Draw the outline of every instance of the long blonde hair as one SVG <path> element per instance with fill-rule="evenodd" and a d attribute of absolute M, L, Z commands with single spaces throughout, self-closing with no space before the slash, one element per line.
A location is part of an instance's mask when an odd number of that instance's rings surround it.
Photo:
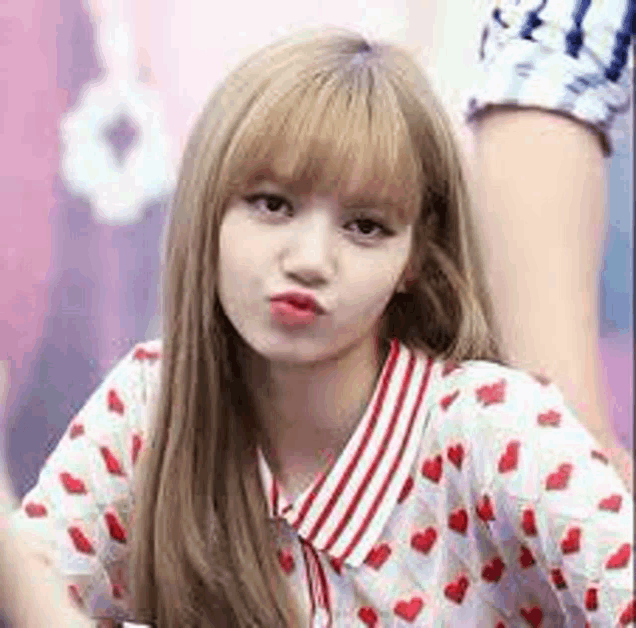
<path fill-rule="evenodd" d="M 396 294 L 384 313 L 381 336 L 384 341 L 394 337 L 437 358 L 500 360 L 469 213 L 469 198 L 460 155 L 450 121 L 418 65 L 406 50 L 386 42 L 369 42 L 355 32 L 334 28 L 306 31 L 279 41 L 250 56 L 217 87 L 198 119 L 185 150 L 163 244 L 161 384 L 144 453 L 138 465 L 131 539 L 130 582 L 136 618 L 165 628 L 194 627 L 301 626 L 301 616 L 290 591 L 286 589 L 275 555 L 274 533 L 256 467 L 254 449 L 262 435 L 242 370 L 245 345 L 224 314 L 216 294 L 219 229 L 227 199 L 260 169 L 271 168 L 293 180 L 330 190 L 347 183 L 355 167 L 362 166 L 366 188 L 392 195 L 415 222 L 411 268 L 413 280 L 405 294 Z"/>

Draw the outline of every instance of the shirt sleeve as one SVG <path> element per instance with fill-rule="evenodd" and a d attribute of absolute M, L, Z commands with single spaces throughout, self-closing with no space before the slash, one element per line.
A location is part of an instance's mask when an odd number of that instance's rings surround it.
<path fill-rule="evenodd" d="M 627 111 L 631 103 L 633 58 L 630 43 L 636 19 L 636 2 L 629 0 L 493 0 L 488 3 L 489 12 L 483 26 L 474 83 L 464 97 L 464 119 L 470 124 L 493 105 L 512 105 L 524 107 L 537 107 L 567 114 L 592 127 L 601 134 L 604 154 L 609 157 L 613 152 L 611 134 L 616 116 Z"/>
<path fill-rule="evenodd" d="M 559 625 L 565 616 L 565 626 L 615 627 L 636 622 L 634 590 L 634 501 L 596 441 L 569 409 L 557 388 L 535 380 L 528 375 L 507 370 L 504 376 L 484 381 L 473 389 L 474 400 L 480 408 L 477 418 L 480 441 L 478 462 L 481 492 L 491 495 L 493 512 L 487 520 L 497 549 L 497 558 L 513 574 L 518 586 L 516 608 L 511 609 L 517 621 L 536 622 L 542 616 L 545 625 Z"/>
<path fill-rule="evenodd" d="M 96 618 L 127 619 L 130 611 L 126 579 L 128 526 L 131 511 L 134 467 L 140 452 L 145 431 L 146 405 L 146 362 L 151 354 L 135 346 L 109 373 L 71 422 L 58 444 L 41 469 L 36 486 L 25 495 L 20 508 L 11 515 L 11 525 L 39 555 L 52 565 L 67 586 L 72 601 L 86 614 Z"/>

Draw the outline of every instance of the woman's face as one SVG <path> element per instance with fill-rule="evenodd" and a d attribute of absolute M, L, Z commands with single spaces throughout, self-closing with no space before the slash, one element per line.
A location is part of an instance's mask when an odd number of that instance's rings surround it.
<path fill-rule="evenodd" d="M 266 359 L 307 365 L 331 358 L 366 339 L 375 342 L 381 317 L 396 289 L 408 262 L 411 248 L 412 224 L 399 224 L 390 211 L 385 213 L 375 198 L 360 199 L 359 189 L 341 197 L 301 193 L 275 181 L 275 175 L 270 175 L 247 187 L 244 192 L 230 199 L 220 227 L 219 272 L 219 298 L 224 311 L 237 331 L 252 349 Z M 300 291 L 311 294 L 325 311 L 312 322 L 293 326 L 280 320 L 272 310 L 271 297 L 289 291 Z"/>

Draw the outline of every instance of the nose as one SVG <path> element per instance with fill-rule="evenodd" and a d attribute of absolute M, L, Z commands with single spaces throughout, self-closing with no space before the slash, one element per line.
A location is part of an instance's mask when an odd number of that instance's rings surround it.
<path fill-rule="evenodd" d="M 311 285 L 327 283 L 331 280 L 335 271 L 335 259 L 333 238 L 330 213 L 324 208 L 307 212 L 297 220 L 292 230 L 286 251 L 282 261 L 283 270 L 287 276 L 291 276 L 305 284 Z"/>

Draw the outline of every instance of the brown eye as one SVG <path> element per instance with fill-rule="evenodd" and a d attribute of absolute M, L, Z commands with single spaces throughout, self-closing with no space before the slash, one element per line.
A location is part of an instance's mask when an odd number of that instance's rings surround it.
<path fill-rule="evenodd" d="M 374 231 L 374 229 L 379 228 L 379 225 L 373 221 L 368 219 L 360 220 L 357 221 L 360 230 L 364 235 L 368 235 Z"/>
<path fill-rule="evenodd" d="M 290 206 L 289 202 L 283 197 L 277 195 L 267 194 L 256 194 L 244 198 L 245 200 L 252 205 L 256 205 L 258 209 L 261 209 L 267 213 L 277 213 L 281 206 L 284 205 Z"/>
<path fill-rule="evenodd" d="M 349 224 L 358 224 L 357 234 L 362 236 L 366 239 L 372 239 L 378 237 L 386 237 L 394 234 L 392 231 L 382 224 L 369 218 L 358 218 L 350 222 Z"/>

